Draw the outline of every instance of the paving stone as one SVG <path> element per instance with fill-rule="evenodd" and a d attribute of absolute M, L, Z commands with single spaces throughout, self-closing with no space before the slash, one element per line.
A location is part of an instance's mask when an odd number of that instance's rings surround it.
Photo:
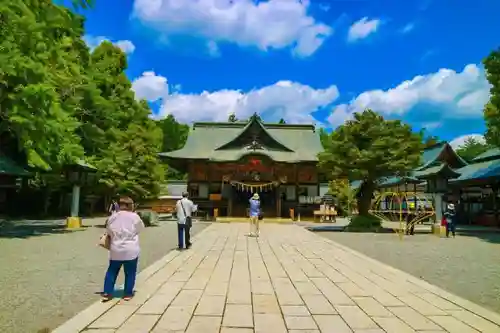
<path fill-rule="evenodd" d="M 385 331 L 381 329 L 363 329 L 359 330 L 355 330 L 354 333 L 385 333 Z M 425 333 L 429 333 L 427 330 Z M 439 332 L 442 333 L 444 332 Z M 430 333 L 432 333 L 431 331 Z"/>
<path fill-rule="evenodd" d="M 219 333 L 221 325 L 222 317 L 220 316 L 200 316 L 195 315 L 192 318 L 186 331 L 186 333 Z"/>
<path fill-rule="evenodd" d="M 349 333 L 353 332 L 344 320 L 338 315 L 314 315 L 314 319 L 319 327 L 321 333 Z"/>
<path fill-rule="evenodd" d="M 270 333 L 268 332 L 277 333 L 288 333 L 282 315 L 279 313 L 255 313 L 254 315 L 255 333 Z"/>
<path fill-rule="evenodd" d="M 312 283 L 309 281 L 305 282 L 295 282 L 293 283 L 295 287 L 301 296 L 308 295 L 321 295 L 321 291 Z"/>
<path fill-rule="evenodd" d="M 116 333 L 116 330 L 112 329 L 88 329 L 83 331 L 85 333 Z"/>
<path fill-rule="evenodd" d="M 422 299 L 414 295 L 397 296 L 398 300 L 399 299 L 410 307 L 414 309 L 423 315 L 446 315 L 446 312 L 441 309 Z"/>
<path fill-rule="evenodd" d="M 190 320 L 194 310 L 194 306 L 170 306 L 161 317 L 156 326 L 155 327 L 154 332 L 171 332 L 180 331 L 184 332 L 186 329 Z"/>
<path fill-rule="evenodd" d="M 435 294 L 428 292 L 424 292 L 426 293 L 419 293 L 415 295 L 419 297 L 436 307 L 443 310 L 461 310 L 461 307 L 460 307 L 453 303 Z"/>
<path fill-rule="evenodd" d="M 304 330 L 311 329 L 316 329 L 318 328 L 312 316 L 284 316 L 287 328 L 290 329 Z"/>
<path fill-rule="evenodd" d="M 342 282 L 340 283 L 336 283 L 337 286 L 344 291 L 347 295 L 351 297 L 356 296 L 369 296 L 370 294 L 366 291 L 362 289 L 356 284 L 352 282 Z"/>
<path fill-rule="evenodd" d="M 122 325 L 133 313 L 137 310 L 138 306 L 132 305 L 124 305 L 120 304 L 116 305 L 100 317 L 93 323 L 88 328 L 112 328 L 116 329 Z"/>
<path fill-rule="evenodd" d="M 227 295 L 228 286 L 228 282 L 218 282 L 220 281 L 215 282 L 214 283 L 212 278 L 207 285 L 205 289 L 204 294 L 216 296 L 223 296 Z"/>
<path fill-rule="evenodd" d="M 357 306 L 340 306 L 334 306 L 338 312 L 347 323 L 352 329 L 361 329 L 376 328 L 378 327 L 374 321 L 367 315 Z"/>
<path fill-rule="evenodd" d="M 303 305 L 285 305 L 280 307 L 284 316 L 311 316 L 311 315 L 307 307 Z"/>
<path fill-rule="evenodd" d="M 223 326 L 227 327 L 248 328 L 253 328 L 252 307 L 251 305 L 231 304 L 226 304 L 223 320 Z"/>
<path fill-rule="evenodd" d="M 197 304 L 203 292 L 202 290 L 181 290 L 177 296 L 175 298 L 172 303 L 172 306 L 193 306 Z"/>
<path fill-rule="evenodd" d="M 152 297 L 143 305 L 136 311 L 140 314 L 163 314 L 167 308 L 172 302 L 177 295 L 178 291 L 176 290 L 170 290 L 169 293 L 166 292 L 162 294 L 158 294 Z"/>
<path fill-rule="evenodd" d="M 318 288 L 327 299 L 334 305 L 354 305 L 354 303 L 350 297 L 346 294 L 338 287 L 336 285 L 326 278 L 311 278 L 311 280 Z"/>
<path fill-rule="evenodd" d="M 415 330 L 439 330 L 440 328 L 430 320 L 425 317 L 413 309 L 409 307 L 389 307 L 388 309 L 394 314 Z"/>
<path fill-rule="evenodd" d="M 393 316 L 393 314 L 373 298 L 371 297 L 354 297 L 352 298 L 361 309 L 370 316 L 383 317 L 389 317 Z"/>
<path fill-rule="evenodd" d="M 397 298 L 386 291 L 382 289 L 376 288 L 371 290 L 370 289 L 370 293 L 373 298 L 374 298 L 380 303 L 385 306 L 404 306 L 405 304 Z"/>
<path fill-rule="evenodd" d="M 253 312 L 254 314 L 261 313 L 267 314 L 276 313 L 281 313 L 279 305 L 277 300 L 275 296 L 273 295 L 253 295 Z"/>
<path fill-rule="evenodd" d="M 450 333 L 475 333 L 479 332 L 479 331 L 469 326 L 463 322 L 451 316 L 429 316 L 428 318 L 436 323 Z"/>
<path fill-rule="evenodd" d="M 333 307 L 323 295 L 304 295 L 302 297 L 311 314 L 316 315 L 321 315 L 338 314 Z"/>
<path fill-rule="evenodd" d="M 449 314 L 470 326 L 482 332 L 500 332 L 500 326 L 497 325 L 469 311 L 464 310 L 460 310 L 456 311 L 449 310 L 448 313 Z"/>
<path fill-rule="evenodd" d="M 270 280 L 252 280 L 251 283 L 251 290 L 253 294 L 263 294 L 274 295 L 274 290 Z"/>
<path fill-rule="evenodd" d="M 415 333 L 416 331 L 399 319 L 400 318 L 394 317 L 372 317 L 372 318 L 385 332 L 390 333 Z"/>
<path fill-rule="evenodd" d="M 314 329 L 309 330 L 309 329 L 307 330 L 288 330 L 288 333 L 322 333 L 318 330 Z"/>
<path fill-rule="evenodd" d="M 174 290 L 176 294 L 177 293 L 181 290 L 185 283 L 186 282 L 171 282 L 169 281 L 160 286 L 160 288 L 156 291 L 155 295 L 160 294 L 171 294 Z"/>
<path fill-rule="evenodd" d="M 197 306 L 195 311 L 195 315 L 200 316 L 222 316 L 224 311 L 225 301 L 225 296 L 221 296 L 207 295 L 204 294 L 201 298 Z"/>
<path fill-rule="evenodd" d="M 120 333 L 138 333 L 149 332 L 160 318 L 160 315 L 150 315 L 134 314 L 115 332 Z"/>
<path fill-rule="evenodd" d="M 236 304 L 251 304 L 251 289 L 249 285 L 249 283 L 243 283 L 241 284 L 230 284 L 229 289 L 229 291 L 227 297 L 227 303 Z"/>

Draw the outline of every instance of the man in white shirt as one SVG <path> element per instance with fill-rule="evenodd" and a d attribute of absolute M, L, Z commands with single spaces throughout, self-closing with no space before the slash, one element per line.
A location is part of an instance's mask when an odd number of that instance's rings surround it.
<path fill-rule="evenodd" d="M 197 206 L 188 198 L 188 194 L 186 191 L 182 194 L 183 198 L 177 201 L 176 205 L 176 209 L 178 226 L 178 247 L 181 251 L 184 247 L 184 238 L 185 240 L 186 249 L 191 248 L 190 235 L 190 229 L 192 225 L 192 213 L 197 211 Z"/>

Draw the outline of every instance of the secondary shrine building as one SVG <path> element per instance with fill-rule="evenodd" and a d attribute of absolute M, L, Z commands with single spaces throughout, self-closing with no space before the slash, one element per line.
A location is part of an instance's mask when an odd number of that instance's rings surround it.
<path fill-rule="evenodd" d="M 199 209 L 210 215 L 215 211 L 221 216 L 247 216 L 248 212 L 249 200 L 253 193 L 258 193 L 261 199 L 261 206 L 266 217 L 289 217 L 298 211 L 307 215 L 312 214 L 313 206 L 319 205 L 320 186 L 317 165 L 317 155 L 323 149 L 315 125 L 264 124 L 256 114 L 247 122 L 199 122 L 194 124 L 184 147 L 180 150 L 159 154 L 170 166 L 188 174 L 187 188 L 191 198 L 199 205 Z"/>

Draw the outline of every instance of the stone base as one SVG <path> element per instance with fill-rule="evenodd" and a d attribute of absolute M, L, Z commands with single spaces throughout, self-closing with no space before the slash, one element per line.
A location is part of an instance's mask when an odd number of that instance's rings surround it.
<path fill-rule="evenodd" d="M 446 228 L 440 224 L 433 224 L 432 227 L 432 233 L 437 236 L 441 237 L 445 237 L 446 232 Z"/>
<path fill-rule="evenodd" d="M 68 217 L 66 220 L 66 228 L 69 229 L 77 229 L 82 228 L 82 219 L 79 217 Z"/>

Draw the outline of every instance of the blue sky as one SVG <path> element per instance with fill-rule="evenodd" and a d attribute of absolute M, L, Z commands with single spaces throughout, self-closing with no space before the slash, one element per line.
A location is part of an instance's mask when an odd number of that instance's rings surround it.
<path fill-rule="evenodd" d="M 499 45 L 495 31 L 500 31 L 500 21 L 495 17 L 500 10 L 500 2 L 491 0 L 409 0 L 405 1 L 387 0 L 264 0 L 97 0 L 94 8 L 82 12 L 87 17 L 85 38 L 91 47 L 108 38 L 129 53 L 129 76 L 137 96 L 149 100 L 157 118 L 172 113 L 182 122 L 224 120 L 233 112 L 242 119 L 258 111 L 266 121 L 276 121 L 284 117 L 288 122 L 313 123 L 333 129 L 359 110 L 369 107 L 389 118 L 399 118 L 411 123 L 415 129 L 427 128 L 428 132 L 447 140 L 470 134 L 483 134 L 482 107 L 487 100 L 489 87 L 480 61 Z"/>

